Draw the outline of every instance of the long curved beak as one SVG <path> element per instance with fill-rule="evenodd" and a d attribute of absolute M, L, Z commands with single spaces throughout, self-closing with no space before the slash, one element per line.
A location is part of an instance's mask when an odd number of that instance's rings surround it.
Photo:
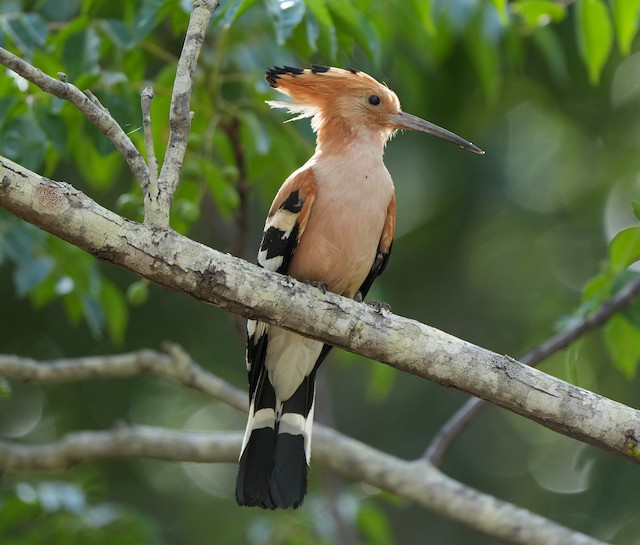
<path fill-rule="evenodd" d="M 413 115 L 401 111 L 391 117 L 391 124 L 395 129 L 413 130 L 427 133 L 457 145 L 478 154 L 485 154 L 483 150 L 452 132 L 439 126 Z"/>

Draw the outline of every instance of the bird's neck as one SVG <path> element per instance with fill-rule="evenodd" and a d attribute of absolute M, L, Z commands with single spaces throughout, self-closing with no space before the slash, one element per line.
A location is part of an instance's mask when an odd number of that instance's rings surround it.
<path fill-rule="evenodd" d="M 382 159 L 385 145 L 390 136 L 389 132 L 374 130 L 367 126 L 350 124 L 341 118 L 326 119 L 317 129 L 317 138 L 316 155 L 368 155 Z"/>

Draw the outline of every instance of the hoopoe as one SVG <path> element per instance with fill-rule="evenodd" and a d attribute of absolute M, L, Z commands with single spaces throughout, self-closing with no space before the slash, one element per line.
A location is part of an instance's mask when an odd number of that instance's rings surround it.
<path fill-rule="evenodd" d="M 485 153 L 479 148 L 445 129 L 402 111 L 396 93 L 361 71 L 312 65 L 311 69 L 275 67 L 266 72 L 266 79 L 273 88 L 290 97 L 291 102 L 268 101 L 272 108 L 286 108 L 299 119 L 309 117 L 317 139 L 316 152 L 303 166 L 291 174 L 277 193 L 267 218 L 256 262 L 264 268 L 324 287 L 331 292 L 361 300 L 387 265 L 394 236 L 396 204 L 392 179 L 383 162 L 384 146 L 396 131 L 404 129 L 426 132 L 479 154 Z M 236 490 L 237 504 L 274 509 L 300 506 L 306 492 L 313 416 L 316 372 L 332 347 L 283 329 L 249 319 L 246 357 L 250 392 L 250 411 L 239 462 Z"/>

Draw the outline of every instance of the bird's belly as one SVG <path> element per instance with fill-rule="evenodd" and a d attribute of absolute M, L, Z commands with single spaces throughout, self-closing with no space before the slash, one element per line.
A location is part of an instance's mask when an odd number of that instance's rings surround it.
<path fill-rule="evenodd" d="M 334 214 L 330 221 L 315 221 L 313 213 L 301 239 L 290 267 L 289 274 L 302 281 L 310 280 L 325 283 L 330 291 L 352 298 L 362 285 L 370 271 L 374 261 L 386 217 L 386 205 L 373 213 L 356 213 L 352 210 L 348 210 L 341 214 Z M 319 214 L 315 217 L 323 217 Z"/>

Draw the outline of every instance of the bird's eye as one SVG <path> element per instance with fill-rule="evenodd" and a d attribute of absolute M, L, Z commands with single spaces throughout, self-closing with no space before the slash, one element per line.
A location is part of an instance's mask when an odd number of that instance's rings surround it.
<path fill-rule="evenodd" d="M 368 97 L 368 102 L 372 105 L 376 106 L 380 104 L 381 100 L 379 96 L 375 95 L 372 95 Z"/>

